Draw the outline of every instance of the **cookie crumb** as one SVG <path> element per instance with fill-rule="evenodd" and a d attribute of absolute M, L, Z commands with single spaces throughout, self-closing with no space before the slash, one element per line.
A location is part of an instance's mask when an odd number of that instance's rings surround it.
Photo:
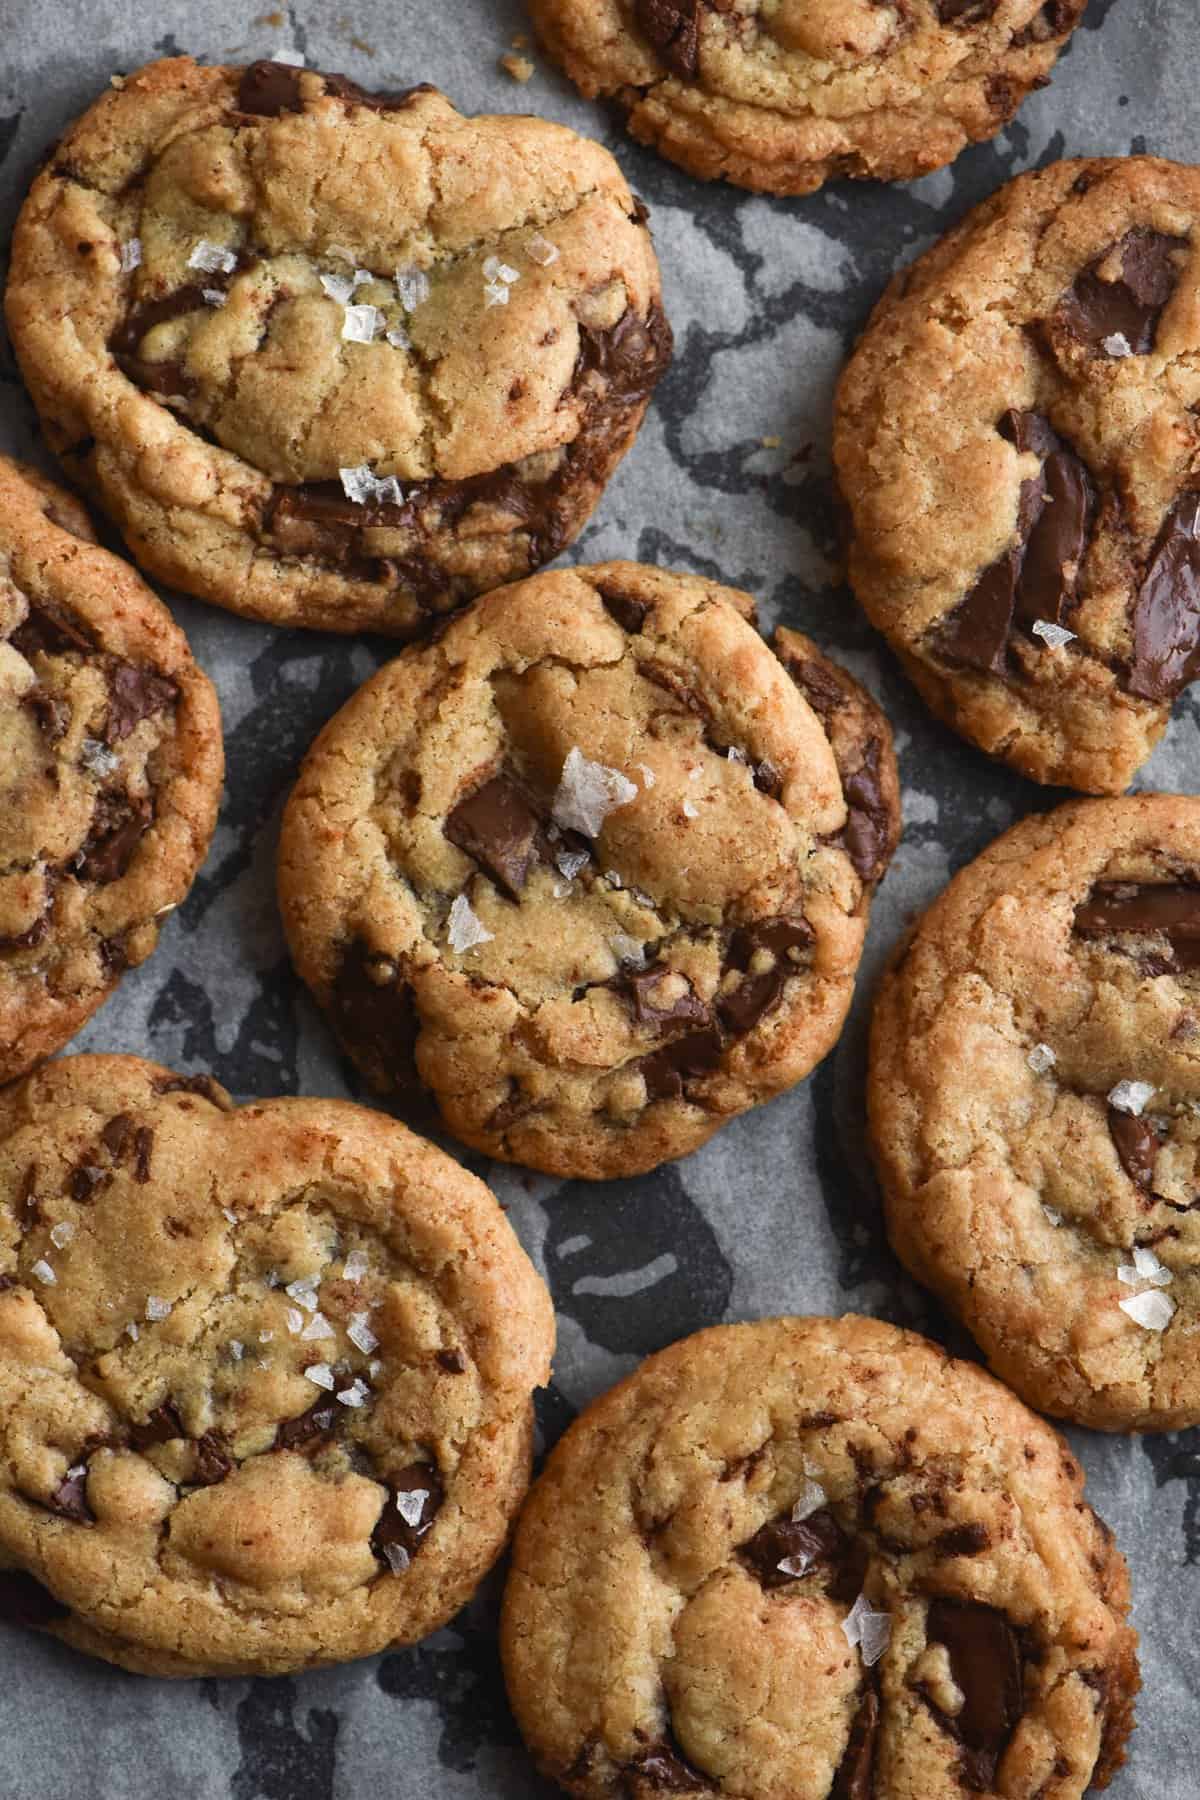
<path fill-rule="evenodd" d="M 499 58 L 499 66 L 514 80 L 523 84 L 528 82 L 535 72 L 535 65 L 528 57 L 512 53 L 506 53 Z"/>
<path fill-rule="evenodd" d="M 760 442 L 762 448 L 770 450 L 780 449 L 782 442 L 781 437 L 777 434 L 769 434 L 761 438 Z"/>

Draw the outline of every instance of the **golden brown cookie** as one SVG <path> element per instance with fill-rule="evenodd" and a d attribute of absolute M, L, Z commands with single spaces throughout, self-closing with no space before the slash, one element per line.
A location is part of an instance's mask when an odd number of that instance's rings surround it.
<path fill-rule="evenodd" d="M 1055 61 L 1083 14 L 1084 0 L 817 0 L 528 0 L 542 42 L 586 96 L 611 96 L 625 109 L 630 132 L 694 174 L 776 194 L 807 194 L 832 177 L 910 179 L 945 165 L 972 142 L 991 137 L 1006 125 L 1031 89 L 1045 85 Z"/>
<path fill-rule="evenodd" d="M 1123 791 L 1165 728 L 1173 701 L 1200 665 L 1200 169 L 1145 157 L 1056 163 L 1009 183 L 890 285 L 840 380 L 833 452 L 850 519 L 848 572 L 857 596 L 937 715 L 978 746 L 1037 780 L 1098 792 Z"/>
<path fill-rule="evenodd" d="M 115 988 L 124 970 L 143 961 L 154 949 L 162 919 L 183 899 L 209 846 L 223 781 L 223 751 L 217 697 L 166 609 L 129 566 L 98 546 L 83 507 L 37 473 L 0 457 L 0 1083 L 11 1080 L 66 1043 Z"/>
<path fill-rule="evenodd" d="M 370 95 L 345 78 L 272 63 L 214 69 L 177 57 L 130 74 L 69 129 L 32 189 L 16 227 L 6 309 L 14 346 L 53 448 L 118 523 L 136 559 L 155 575 L 216 604 L 277 623 L 409 635 L 465 598 L 540 566 L 574 538 L 633 438 L 671 349 L 646 217 L 607 151 L 558 125 L 530 117 L 465 118 L 431 88 Z"/>
<path fill-rule="evenodd" d="M 279 894 L 294 959 L 348 1051 L 378 1089 L 428 1090 L 454 1134 L 490 1155 L 567 1175 L 598 1178 L 641 1171 L 699 1146 L 724 1122 L 800 1081 L 835 1042 L 851 997 L 873 886 L 885 869 L 899 832 L 899 796 L 889 728 L 871 699 L 800 634 L 780 633 L 781 664 L 747 621 L 750 597 L 694 577 L 620 562 L 544 575 L 487 596 L 430 645 L 414 647 L 371 679 L 328 725 L 308 755 L 283 818 Z"/>
<path fill-rule="evenodd" d="M 882 984 L 873 1022 L 869 1099 L 871 1133 L 895 1248 L 916 1277 L 930 1285 L 974 1333 L 996 1372 L 1035 1406 L 1101 1429 L 1169 1430 L 1200 1423 L 1200 993 L 1200 799 L 1141 794 L 1132 798 L 1074 803 L 1017 825 L 959 874 L 919 922 Z"/>
<path fill-rule="evenodd" d="M 547 1380 L 554 1329 L 548 1295 L 487 1188 L 441 1152 L 382 1115 L 342 1103 L 308 1099 L 263 1101 L 239 1108 L 207 1077 L 181 1077 L 131 1057 L 87 1056 L 54 1063 L 0 1097 L 0 1611 L 95 1655 L 147 1674 L 270 1674 L 364 1655 L 429 1633 L 463 1604 L 500 1551 L 529 1474 L 533 1389 Z"/>
<path fill-rule="evenodd" d="M 1083 1472 L 1061 1437 L 985 1374 L 910 1332 L 851 1316 L 781 1319 L 719 1327 L 683 1340 L 646 1362 L 570 1427 L 528 1500 L 517 1532 L 501 1630 L 505 1670 L 516 1719 L 542 1769 L 581 1800 L 657 1800 L 662 1792 L 744 1800 L 958 1800 L 967 1793 L 1077 1800 L 1121 1765 L 1139 1681 L 1126 1567 L 1107 1529 L 1083 1499 Z"/>

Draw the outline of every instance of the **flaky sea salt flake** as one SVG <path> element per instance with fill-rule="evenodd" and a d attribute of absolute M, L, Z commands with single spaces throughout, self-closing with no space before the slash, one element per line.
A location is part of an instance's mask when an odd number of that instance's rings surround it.
<path fill-rule="evenodd" d="M 449 913 L 448 935 L 451 948 L 458 953 L 467 952 L 492 939 L 494 934 L 488 931 L 472 908 L 465 895 L 459 894 L 453 902 Z"/>
<path fill-rule="evenodd" d="M 1157 1289 L 1170 1285 L 1173 1279 L 1173 1273 L 1164 1266 L 1153 1251 L 1143 1246 L 1135 1246 L 1132 1252 L 1132 1264 L 1122 1264 L 1118 1269 L 1118 1278 L 1127 1285 L 1133 1286 L 1148 1282 Z"/>
<path fill-rule="evenodd" d="M 1034 622 L 1030 628 L 1033 635 L 1041 639 L 1049 648 L 1063 648 L 1068 642 L 1076 640 L 1077 635 L 1053 621 L 1039 619 Z"/>
<path fill-rule="evenodd" d="M 222 246 L 202 238 L 194 247 L 188 259 L 188 267 L 207 273 L 230 273 L 236 268 L 237 262 L 236 254 Z"/>
<path fill-rule="evenodd" d="M 489 308 L 500 305 L 507 305 L 509 300 L 509 290 L 502 282 L 492 281 L 484 284 L 485 307 Z"/>
<path fill-rule="evenodd" d="M 425 1502 L 429 1499 L 429 1490 L 415 1489 L 408 1492 L 396 1492 L 396 1506 L 406 1524 L 415 1529 L 421 1524 Z"/>
<path fill-rule="evenodd" d="M 793 1507 L 791 1517 L 793 1523 L 801 1523 L 827 1504 L 827 1496 L 819 1483 L 808 1477 Z"/>
<path fill-rule="evenodd" d="M 284 1291 L 298 1305 L 310 1313 L 316 1309 L 316 1296 L 315 1291 L 318 1284 L 318 1276 L 313 1275 L 297 1279 L 287 1285 Z"/>
<path fill-rule="evenodd" d="M 850 1612 L 842 1622 L 842 1629 L 847 1642 L 852 1647 L 859 1646 L 864 1666 L 870 1667 L 880 1660 L 890 1641 L 891 1629 L 890 1615 L 885 1612 L 874 1612 L 864 1593 L 860 1593 Z"/>
<path fill-rule="evenodd" d="M 699 816 L 699 810 L 693 801 L 689 799 L 685 799 L 682 804 L 682 811 L 685 817 L 693 819 Z"/>
<path fill-rule="evenodd" d="M 1043 1074 L 1055 1066 L 1057 1059 L 1056 1054 L 1051 1047 L 1044 1043 L 1038 1043 L 1029 1052 L 1026 1060 L 1031 1070 L 1036 1074 Z"/>
<path fill-rule="evenodd" d="M 228 1348 L 234 1360 L 242 1360 L 245 1352 L 244 1344 L 239 1340 L 234 1339 L 229 1341 Z"/>
<path fill-rule="evenodd" d="M 410 350 L 412 346 L 412 341 L 407 331 L 402 326 L 394 326 L 387 331 L 386 340 L 392 347 L 402 350 Z"/>
<path fill-rule="evenodd" d="M 287 1309 L 286 1316 L 287 1329 L 291 1335 L 298 1335 L 302 1332 L 304 1325 L 304 1315 L 296 1308 L 292 1307 Z"/>
<path fill-rule="evenodd" d="M 334 1336 L 334 1328 L 320 1311 L 315 1311 L 308 1321 L 300 1335 L 302 1340 L 309 1341 Z"/>
<path fill-rule="evenodd" d="M 395 274 L 395 284 L 400 303 L 406 312 L 410 313 L 429 299 L 430 293 L 430 282 L 427 274 L 414 266 L 396 267 Z"/>
<path fill-rule="evenodd" d="M 133 1321 L 129 1321 L 125 1328 L 126 1335 L 134 1342 L 138 1342 L 140 1335 L 140 1328 L 137 1322 Z"/>
<path fill-rule="evenodd" d="M 272 1329 L 264 1329 L 258 1333 L 258 1344 L 264 1345 L 270 1342 L 274 1339 L 275 1334 Z"/>
<path fill-rule="evenodd" d="M 394 1543 L 384 1543 L 383 1548 L 383 1553 L 393 1573 L 399 1574 L 404 1572 L 409 1568 L 411 1560 L 408 1552 L 401 1545 Z"/>
<path fill-rule="evenodd" d="M 88 771 L 101 777 L 106 777 L 114 772 L 119 765 L 119 758 L 99 740 L 85 736 L 80 745 L 80 762 Z"/>
<path fill-rule="evenodd" d="M 303 53 L 298 50 L 286 48 L 280 48 L 273 52 L 270 61 L 294 67 L 306 67 L 306 59 Z"/>
<path fill-rule="evenodd" d="M 1140 1326 L 1148 1330 L 1160 1332 L 1166 1329 L 1175 1313 L 1175 1304 L 1163 1293 L 1154 1289 L 1149 1289 L 1119 1301 L 1120 1308 Z"/>
<path fill-rule="evenodd" d="M 568 752 L 552 807 L 552 816 L 561 827 L 578 831 L 588 838 L 596 838 L 608 814 L 630 803 L 637 797 L 638 788 L 619 771 L 589 760 L 576 745 Z"/>
<path fill-rule="evenodd" d="M 529 241 L 526 247 L 527 253 L 531 260 L 543 267 L 552 266 L 559 258 L 560 253 L 558 247 L 538 232 Z"/>
<path fill-rule="evenodd" d="M 1153 1084 L 1131 1080 L 1123 1080 L 1115 1085 L 1107 1096 L 1108 1104 L 1120 1112 L 1139 1117 L 1156 1090 Z"/>
<path fill-rule="evenodd" d="M 75 1235 L 76 1227 L 69 1221 L 64 1220 L 57 1223 L 52 1227 L 49 1234 L 52 1244 L 57 1248 L 63 1248 L 70 1242 Z"/>
<path fill-rule="evenodd" d="M 57 1281 L 55 1272 L 49 1263 L 43 1259 L 39 1259 L 32 1264 L 31 1272 L 35 1279 L 44 1285 L 55 1285 Z"/>
<path fill-rule="evenodd" d="M 1050 1224 L 1055 1227 L 1061 1226 L 1063 1222 L 1063 1214 L 1057 1209 L 1044 1203 L 1042 1205 L 1043 1213 Z"/>
<path fill-rule="evenodd" d="M 360 1250 L 355 1249 L 346 1257 L 343 1269 L 343 1279 L 357 1284 L 367 1272 L 369 1265 L 366 1255 Z"/>
<path fill-rule="evenodd" d="M 376 1348 L 379 1341 L 367 1322 L 368 1315 L 364 1310 L 351 1315 L 347 1330 L 347 1338 L 364 1354 L 368 1354 Z"/>
<path fill-rule="evenodd" d="M 341 338 L 346 341 L 363 344 L 371 344 L 385 324 L 385 316 L 377 306 L 367 304 L 345 306 Z"/>
<path fill-rule="evenodd" d="M 140 266 L 142 261 L 142 247 L 140 238 L 134 237 L 120 245 L 120 268 L 123 273 L 130 273 Z"/>
<path fill-rule="evenodd" d="M 172 1310 L 172 1303 L 160 1297 L 150 1294 L 145 1301 L 145 1316 L 148 1321 L 161 1321 L 167 1318 Z"/>
<path fill-rule="evenodd" d="M 1122 333 L 1114 333 L 1102 339 L 1102 346 L 1110 357 L 1119 359 L 1133 355 L 1132 347 L 1127 337 Z"/>
<path fill-rule="evenodd" d="M 335 1377 L 329 1365 L 325 1363 L 317 1363 L 307 1367 L 303 1372 L 306 1378 L 319 1387 L 327 1391 L 333 1391 L 335 1384 Z"/>
<path fill-rule="evenodd" d="M 341 1404 L 355 1408 L 360 1407 L 369 1396 L 370 1390 L 360 1379 L 356 1379 L 348 1388 L 338 1391 L 336 1397 Z"/>
<path fill-rule="evenodd" d="M 590 860 L 586 852 L 574 852 L 560 849 L 555 856 L 555 865 L 567 881 L 573 881 Z"/>
<path fill-rule="evenodd" d="M 656 784 L 656 777 L 653 770 L 643 762 L 636 765 L 642 780 L 643 788 L 647 791 L 651 790 Z"/>
<path fill-rule="evenodd" d="M 355 281 L 352 276 L 339 274 L 321 274 L 320 279 L 321 287 L 328 298 L 338 304 L 345 306 L 350 302 L 355 286 Z"/>

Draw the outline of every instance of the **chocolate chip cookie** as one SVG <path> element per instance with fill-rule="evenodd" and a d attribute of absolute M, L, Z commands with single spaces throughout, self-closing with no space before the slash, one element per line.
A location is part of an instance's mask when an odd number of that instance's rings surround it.
<path fill-rule="evenodd" d="M 272 1100 L 237 1108 L 208 1077 L 181 1077 L 131 1057 L 82 1056 L 49 1065 L 0 1097 L 0 1612 L 122 1666 L 157 1675 L 274 1673 L 358 1656 L 421 1637 L 454 1614 L 498 1554 L 528 1478 L 533 1388 L 546 1380 L 554 1332 L 549 1297 L 487 1189 L 444 1154 L 378 1113 L 323 1100 Z"/>
<path fill-rule="evenodd" d="M 777 194 L 808 194 L 833 177 L 910 179 L 950 163 L 969 143 L 991 137 L 1006 125 L 1031 89 L 1045 85 L 1056 58 L 1083 15 L 1086 0 L 816 0 L 528 0 L 542 42 L 586 96 L 611 96 L 624 108 L 631 133 L 696 175 Z"/>
<path fill-rule="evenodd" d="M 1200 669 L 1200 170 L 1148 157 L 1058 163 L 1008 184 L 890 286 L 842 378 L 833 450 L 850 520 L 849 576 L 859 598 L 934 711 L 968 739 L 1035 779 L 1097 792 L 1121 792 L 1165 728 L 1173 699 Z"/>
<path fill-rule="evenodd" d="M 178 57 L 130 74 L 68 131 L 34 184 L 16 228 L 7 306 L 11 336 L 51 445 L 118 523 L 135 557 L 157 577 L 232 610 L 281 624 L 410 635 L 461 600 L 541 566 L 575 537 L 633 438 L 671 349 L 647 218 L 607 151 L 560 126 L 531 117 L 463 117 L 434 89 L 369 94 L 345 78 L 272 63 L 212 69 Z"/>
<path fill-rule="evenodd" d="M 126 564 L 97 545 L 87 515 L 74 499 L 33 471 L 0 457 L 0 1083 L 13 1079 L 64 1044 L 112 992 L 124 970 L 144 960 L 154 949 L 162 920 L 185 895 L 209 845 L 221 790 L 224 759 L 217 698 L 166 609 Z"/>
<path fill-rule="evenodd" d="M 427 1089 L 453 1133 L 487 1154 L 565 1175 L 603 1177 L 642 1171 L 701 1145 L 723 1122 L 801 1080 L 834 1043 L 850 1000 L 873 888 L 894 849 L 900 818 L 890 730 L 871 700 L 799 634 L 785 634 L 780 663 L 746 619 L 749 597 L 693 577 L 620 562 L 544 575 L 489 595 L 430 645 L 412 649 L 374 676 L 329 724 L 308 755 L 283 819 L 279 893 L 294 958 L 348 1052 L 379 1091 Z"/>
<path fill-rule="evenodd" d="M 894 1245 L 904 1261 L 971 1329 L 998 1374 L 1039 1408 L 1102 1429 L 1173 1429 L 1200 1423 L 1200 1374 L 1195 1351 L 1200 1305 L 1200 799 L 1157 795 L 1076 803 L 1019 824 L 962 872 L 923 917 L 883 983 L 874 1017 L 869 1095 L 871 1130 Z"/>
<path fill-rule="evenodd" d="M 663 1791 L 748 1800 L 958 1800 L 966 1793 L 1076 1800 L 1121 1765 L 1139 1681 L 1126 1568 L 1109 1532 L 1083 1499 L 1083 1472 L 1060 1436 L 982 1372 L 910 1332 L 854 1316 L 770 1320 L 705 1330 L 651 1358 L 572 1425 L 531 1494 L 518 1528 L 501 1632 L 506 1675 L 517 1720 L 544 1772 L 585 1800 L 651 1800 Z"/>

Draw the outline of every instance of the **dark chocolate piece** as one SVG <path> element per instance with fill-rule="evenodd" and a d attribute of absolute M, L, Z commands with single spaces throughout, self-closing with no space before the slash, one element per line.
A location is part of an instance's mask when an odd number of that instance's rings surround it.
<path fill-rule="evenodd" d="M 222 1432 L 210 1430 L 194 1441 L 194 1465 L 191 1481 L 197 1485 L 208 1486 L 220 1484 L 234 1468 L 234 1460 L 229 1453 Z"/>
<path fill-rule="evenodd" d="M 510 900 L 518 900 L 532 870 L 544 856 L 545 842 L 541 821 L 523 791 L 509 776 L 500 773 L 457 804 L 445 820 L 444 833 L 450 841 L 483 866 Z"/>
<path fill-rule="evenodd" d="M 964 1746 L 962 1769 L 964 1782 L 976 1791 L 986 1791 L 992 1785 L 998 1763 L 1024 1708 L 1022 1660 L 1016 1634 L 1001 1612 L 985 1605 L 937 1599 L 930 1602 L 927 1623 L 927 1638 L 945 1645 L 949 1655 L 952 1678 L 963 1695 L 963 1706 L 949 1726 Z"/>
<path fill-rule="evenodd" d="M 60 605 L 42 601 L 35 604 L 31 602 L 26 619 L 12 632 L 9 642 L 28 661 L 38 654 L 61 655 L 74 651 L 87 652 L 97 647 L 90 629 Z"/>
<path fill-rule="evenodd" d="M 989 1547 L 990 1537 L 987 1527 L 981 1522 L 976 1521 L 949 1528 L 940 1533 L 934 1541 L 934 1547 L 938 1554 L 945 1557 L 970 1557 L 981 1553 Z"/>
<path fill-rule="evenodd" d="M 1161 934 L 1167 938 L 1175 966 L 1182 971 L 1200 966 L 1200 887 L 1176 883 L 1156 884 L 1097 882 L 1086 900 L 1076 908 L 1073 931 L 1084 938 L 1126 934 Z"/>
<path fill-rule="evenodd" d="M 387 1562 L 386 1549 L 394 1545 L 411 1557 L 416 1554 L 421 1542 L 431 1529 L 444 1500 L 444 1487 L 437 1467 L 427 1463 L 413 1463 L 387 1482 L 388 1493 L 379 1518 L 371 1534 L 371 1543 L 376 1555 Z M 400 1512 L 396 1497 L 413 1496 L 423 1495 L 414 1524 Z"/>
<path fill-rule="evenodd" d="M 688 980 L 666 966 L 658 965 L 642 971 L 628 973 L 621 978 L 631 997 L 637 1022 L 661 1027 L 673 1022 L 704 1023 L 709 1017 L 708 1009 Z M 672 998 L 663 991 L 667 980 L 683 982 L 683 992 Z"/>
<path fill-rule="evenodd" d="M 644 1077 L 648 1099 L 652 1100 L 680 1096 L 688 1079 L 714 1072 L 721 1065 L 722 1039 L 718 1029 L 711 1027 L 690 1033 L 671 1042 L 642 1059 L 637 1066 Z"/>
<path fill-rule="evenodd" d="M 439 91 L 429 83 L 421 83 L 405 89 L 390 92 L 366 90 L 343 74 L 333 73 L 323 75 L 325 92 L 333 95 L 349 105 L 381 113 L 405 109 L 419 95 Z"/>
<path fill-rule="evenodd" d="M 846 1748 L 834 1778 L 829 1800 L 873 1800 L 874 1789 L 873 1774 L 874 1757 L 880 1717 L 880 1705 L 877 1689 L 872 1685 L 864 1693 L 853 1721 Z"/>
<path fill-rule="evenodd" d="M 743 1035 L 780 999 L 786 980 L 798 970 L 788 953 L 812 945 L 813 930 L 802 915 L 775 918 L 736 929 L 732 936 L 727 956 L 727 966 L 745 973 L 736 988 L 718 998 L 717 1008 L 722 1024 L 734 1035 Z M 774 955 L 774 967 L 759 973 L 750 973 L 751 960 L 759 950 Z"/>
<path fill-rule="evenodd" d="M 70 708 L 66 702 L 38 686 L 23 696 L 22 702 L 33 714 L 40 731 L 50 745 L 59 742 L 65 734 L 70 721 Z"/>
<path fill-rule="evenodd" d="M 940 22 L 968 25 L 982 23 L 993 17 L 1000 0 L 937 0 L 937 14 Z"/>
<path fill-rule="evenodd" d="M 206 1099 L 220 1110 L 228 1112 L 233 1110 L 233 1104 L 222 1091 L 212 1077 L 204 1074 L 176 1075 L 156 1079 L 153 1084 L 155 1093 L 162 1095 L 178 1092 L 197 1095 Z"/>
<path fill-rule="evenodd" d="M 1151 700 L 1172 700 L 1200 671 L 1200 493 L 1191 491 L 1179 496 L 1163 523 L 1150 562 L 1135 599 L 1132 614 L 1133 657 L 1128 678 L 1130 693 Z"/>
<path fill-rule="evenodd" d="M 636 599 L 608 586 L 600 586 L 597 591 L 606 610 L 627 633 L 635 636 L 641 632 L 649 608 L 648 603 Z"/>
<path fill-rule="evenodd" d="M 850 1541 L 828 1509 L 824 1507 L 799 1523 L 786 1516 L 767 1523 L 739 1550 L 740 1557 L 751 1569 L 764 1588 L 780 1587 L 801 1578 L 819 1565 L 840 1563 L 849 1553 Z"/>
<path fill-rule="evenodd" d="M 699 69 L 699 36 L 701 0 L 634 0 L 634 11 L 638 28 L 654 47 L 664 64 L 676 75 L 685 80 L 694 79 Z"/>
<path fill-rule="evenodd" d="M 1125 1172 L 1135 1184 L 1147 1192 L 1151 1192 L 1157 1154 L 1162 1142 L 1163 1128 L 1152 1118 L 1130 1115 L 1110 1105 L 1107 1110 L 1108 1128 L 1118 1157 Z"/>
<path fill-rule="evenodd" d="M 149 1179 L 151 1167 L 151 1157 L 154 1138 L 154 1128 L 143 1126 L 137 1128 L 134 1137 L 134 1170 L 136 1182 L 144 1185 Z"/>
<path fill-rule="evenodd" d="M 175 1403 L 168 1398 L 152 1411 L 145 1421 L 131 1423 L 128 1434 L 130 1445 L 135 1449 L 141 1451 L 157 1445 L 187 1436 Z"/>
<path fill-rule="evenodd" d="M 108 1120 L 102 1129 L 100 1135 L 102 1143 L 116 1161 L 120 1161 L 129 1142 L 134 1127 L 132 1115 L 128 1113 L 121 1113 Z"/>
<path fill-rule="evenodd" d="M 859 768 L 843 780 L 843 791 L 848 810 L 845 832 L 846 850 L 855 871 L 866 885 L 880 878 L 887 864 L 891 834 L 891 810 L 883 796 L 880 777 L 881 744 L 879 738 L 871 738 Z"/>
<path fill-rule="evenodd" d="M 318 1399 L 304 1412 L 279 1424 L 273 1446 L 275 1450 L 303 1451 L 323 1442 L 335 1432 L 339 1407 L 331 1396 L 329 1399 Z"/>
<path fill-rule="evenodd" d="M 45 1586 L 23 1570 L 0 1570 L 0 1616 L 5 1622 L 28 1627 L 46 1627 L 70 1616 L 70 1609 L 57 1600 Z"/>
<path fill-rule="evenodd" d="M 1124 339 L 1130 353 L 1143 356 L 1154 348 L 1159 320 L 1180 279 L 1181 267 L 1175 255 L 1188 247 L 1188 239 L 1165 234 L 1147 227 L 1136 227 L 1117 244 L 1111 245 L 1075 282 L 1060 302 L 1058 317 L 1073 337 L 1101 357 L 1127 354 L 1121 345 L 1108 349 L 1106 340 L 1116 337 Z M 1099 269 L 1120 254 L 1121 277 L 1114 281 L 1103 279 Z"/>
<path fill-rule="evenodd" d="M 664 1741 L 639 1753 L 626 1767 L 625 1774 L 629 1792 L 638 1800 L 646 1790 L 673 1792 L 697 1792 L 709 1785 L 689 1763 L 675 1744 Z"/>
<path fill-rule="evenodd" d="M 179 688 L 175 682 L 143 666 L 128 662 L 120 662 L 111 673 L 109 680 L 109 707 L 104 729 L 104 739 L 110 745 L 127 738 L 142 720 L 175 706 L 179 697 Z"/>
<path fill-rule="evenodd" d="M 68 1471 L 49 1498 L 46 1503 L 48 1509 L 62 1518 L 78 1523 L 95 1524 L 95 1517 L 88 1503 L 86 1494 L 87 1474 L 86 1466 L 80 1465 L 77 1470 Z"/>
<path fill-rule="evenodd" d="M 78 1204 L 90 1204 L 99 1188 L 107 1185 L 112 1179 L 110 1172 L 102 1167 L 91 1163 L 80 1163 L 71 1171 L 68 1186 L 71 1197 Z"/>
<path fill-rule="evenodd" d="M 293 66 L 264 59 L 250 64 L 242 73 L 237 92 L 236 103 L 238 110 L 246 114 L 264 117 L 277 117 L 286 112 L 301 113 L 303 105 L 300 95 L 300 70 Z"/>
<path fill-rule="evenodd" d="M 467 1364 L 462 1352 L 457 1349 L 444 1349 L 436 1352 L 436 1359 L 441 1368 L 448 1373 L 457 1374 L 465 1372 Z"/>
<path fill-rule="evenodd" d="M 95 801 L 91 832 L 73 860 L 72 869 L 79 878 L 103 886 L 119 879 L 125 874 L 140 841 L 150 826 L 153 810 L 149 798 L 135 797 L 120 790 L 102 790 Z"/>

